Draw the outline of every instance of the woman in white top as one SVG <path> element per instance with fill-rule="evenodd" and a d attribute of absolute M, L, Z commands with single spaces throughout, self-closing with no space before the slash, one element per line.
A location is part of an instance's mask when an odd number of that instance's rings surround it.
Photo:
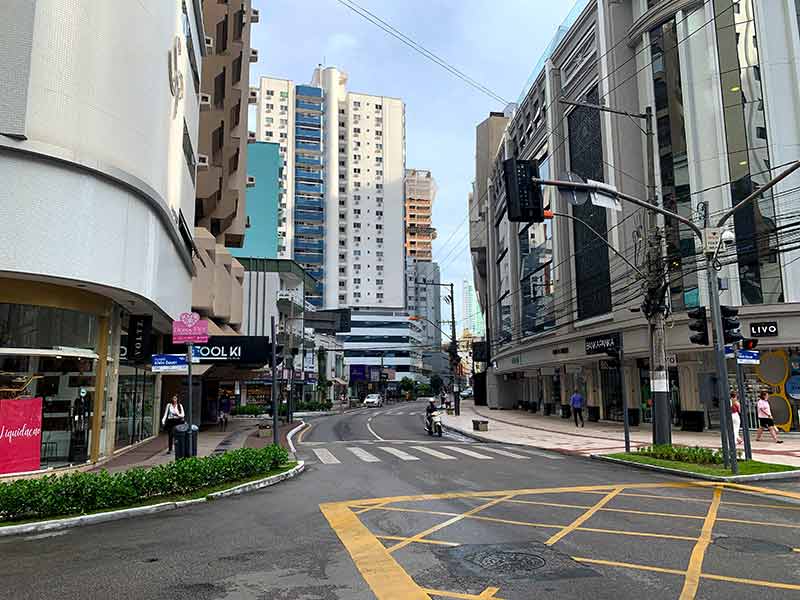
<path fill-rule="evenodd" d="M 184 422 L 184 410 L 182 404 L 178 403 L 178 395 L 173 395 L 171 403 L 167 405 L 162 420 L 162 425 L 164 425 L 168 433 L 168 447 L 167 454 L 172 453 L 175 426 Z"/>

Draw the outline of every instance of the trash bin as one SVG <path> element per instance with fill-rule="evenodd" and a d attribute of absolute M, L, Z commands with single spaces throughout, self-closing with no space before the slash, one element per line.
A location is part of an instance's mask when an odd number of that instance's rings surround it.
<path fill-rule="evenodd" d="M 181 424 L 174 427 L 173 431 L 174 447 L 174 454 L 175 460 L 183 459 L 190 455 L 188 446 L 189 436 L 189 425 L 185 424 Z"/>
<path fill-rule="evenodd" d="M 187 433 L 187 456 L 196 457 L 197 455 L 197 450 L 198 434 L 199 428 L 195 425 L 191 425 L 191 431 Z"/>

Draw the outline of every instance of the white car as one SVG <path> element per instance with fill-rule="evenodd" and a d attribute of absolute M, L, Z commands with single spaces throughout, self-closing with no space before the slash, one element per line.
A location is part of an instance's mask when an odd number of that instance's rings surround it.
<path fill-rule="evenodd" d="M 383 403 L 382 395 L 378 394 L 370 394 L 366 396 L 366 397 L 363 403 L 363 407 L 382 407 Z"/>

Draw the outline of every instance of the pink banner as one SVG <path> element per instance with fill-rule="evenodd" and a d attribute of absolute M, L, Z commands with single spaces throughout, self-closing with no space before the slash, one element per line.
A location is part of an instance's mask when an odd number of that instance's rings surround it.
<path fill-rule="evenodd" d="M 12 473 L 38 470 L 40 466 L 42 415 L 42 398 L 30 398 L 26 399 L 0 400 L 0 473 Z"/>
<path fill-rule="evenodd" d="M 191 312 L 181 313 L 179 320 L 173 321 L 172 340 L 174 344 L 185 343 L 195 343 L 204 344 L 208 342 L 208 321 L 201 319 L 199 314 Z"/>

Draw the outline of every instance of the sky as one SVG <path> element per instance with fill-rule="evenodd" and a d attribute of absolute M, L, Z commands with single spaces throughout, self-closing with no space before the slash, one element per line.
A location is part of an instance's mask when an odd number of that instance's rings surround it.
<path fill-rule="evenodd" d="M 250 77 L 254 86 L 261 75 L 287 78 L 299 83 L 308 83 L 316 65 L 336 66 L 348 74 L 348 90 L 402 98 L 406 105 L 407 168 L 430 169 L 438 184 L 438 193 L 433 210 L 433 223 L 439 233 L 434 245 L 434 258 L 442 269 L 442 282 L 454 282 L 459 335 L 463 324 L 461 293 L 462 279 L 472 280 L 466 201 L 474 179 L 475 127 L 493 111 L 502 111 L 505 105 L 468 85 L 355 13 L 336 0 L 253 0 L 253 6 L 260 10 L 260 22 L 251 28 L 252 46 L 259 50 L 259 61 L 251 66 Z M 354 0 L 360 5 L 506 100 L 516 102 L 535 64 L 575 0 Z M 443 304 L 443 320 L 450 307 Z"/>

